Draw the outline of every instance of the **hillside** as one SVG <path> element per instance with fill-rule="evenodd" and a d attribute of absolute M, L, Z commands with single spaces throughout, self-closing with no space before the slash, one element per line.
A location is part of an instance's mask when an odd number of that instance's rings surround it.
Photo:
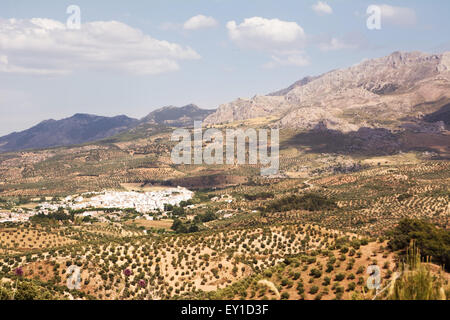
<path fill-rule="evenodd" d="M 46 120 L 31 128 L 23 131 L 10 134 L 0 138 L 0 152 L 9 152 L 30 149 L 39 149 L 80 144 L 91 142 L 108 138 L 121 134 L 130 136 L 131 138 L 136 137 L 138 133 L 144 134 L 146 131 L 162 127 L 175 127 L 192 126 L 194 121 L 201 121 L 215 111 L 209 110 L 201 109 L 195 105 L 191 104 L 183 107 L 177 107 L 171 106 L 158 109 L 152 112 L 145 117 L 139 120 L 127 117 L 123 115 L 114 117 L 105 117 L 86 114 L 75 114 L 74 116 L 60 120 Z"/>
<path fill-rule="evenodd" d="M 428 122 L 434 123 L 435 122 L 442 121 L 446 124 L 444 125 L 450 126 L 450 104 L 448 104 L 439 109 L 439 110 L 424 117 L 424 120 Z"/>
<path fill-rule="evenodd" d="M 363 127 L 377 128 L 382 127 L 391 129 L 400 127 L 406 117 L 419 117 L 436 111 L 450 100 L 450 52 L 437 55 L 416 52 L 408 53 L 396 52 L 386 57 L 365 61 L 349 68 L 332 71 L 317 77 L 306 78 L 285 89 L 266 96 L 257 96 L 251 99 L 240 99 L 220 106 L 217 111 L 206 119 L 207 123 L 214 124 L 225 123 L 261 117 L 274 116 L 278 118 L 277 124 L 283 128 L 294 128 L 302 130 L 309 130 L 319 128 L 337 130 L 343 132 L 356 131 Z"/>
<path fill-rule="evenodd" d="M 177 127 L 192 126 L 194 121 L 201 121 L 205 119 L 210 114 L 214 113 L 214 110 L 210 110 L 202 109 L 197 106 L 193 104 L 191 104 L 181 107 L 167 106 L 154 111 L 145 117 L 140 120 L 144 123 L 166 125 Z"/>
<path fill-rule="evenodd" d="M 74 116 L 60 120 L 46 120 L 31 128 L 20 132 L 16 132 L 0 138 L 0 152 L 18 151 L 19 150 L 44 148 L 84 143 L 101 139 L 112 136 L 128 129 L 136 124 L 138 120 L 124 116 L 108 117 L 104 117 L 86 114 L 75 114 Z"/>

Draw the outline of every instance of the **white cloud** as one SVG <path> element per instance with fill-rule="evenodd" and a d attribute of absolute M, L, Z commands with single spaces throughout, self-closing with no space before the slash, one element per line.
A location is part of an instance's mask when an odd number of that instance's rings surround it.
<path fill-rule="evenodd" d="M 267 19 L 259 17 L 246 18 L 239 26 L 235 21 L 228 21 L 227 26 L 229 36 L 232 41 L 240 46 L 256 49 L 274 49 L 278 50 L 282 48 L 286 48 L 299 47 L 303 46 L 306 38 L 303 28 L 295 22 L 289 22 L 276 19 Z"/>
<path fill-rule="evenodd" d="M 352 43 L 348 43 L 340 39 L 333 37 L 328 42 L 324 42 L 319 44 L 319 48 L 323 51 L 335 51 L 345 49 L 353 49 L 357 48 L 357 45 Z"/>
<path fill-rule="evenodd" d="M 333 13 L 333 9 L 327 3 L 320 1 L 318 1 L 314 6 L 313 4 L 312 8 L 316 13 L 320 15 L 331 14 Z"/>
<path fill-rule="evenodd" d="M 165 41 L 155 39 L 123 23 L 115 21 L 105 21 L 90 22 L 82 25 L 80 30 L 69 30 L 65 24 L 54 20 L 36 18 L 29 20 L 20 20 L 14 19 L 0 20 L 0 72 L 46 75 L 58 75 L 67 74 L 77 70 L 115 71 L 141 75 L 155 74 L 179 70 L 179 60 L 200 59 L 200 57 L 193 49 Z"/>
<path fill-rule="evenodd" d="M 339 37 L 325 34 L 311 38 L 310 42 L 317 46 L 321 51 L 353 50 L 360 49 L 366 50 L 370 50 L 374 49 L 373 45 L 369 41 L 363 33 L 359 31 L 352 31 L 354 32 L 347 33 L 340 36 Z"/>
<path fill-rule="evenodd" d="M 416 24 L 417 18 L 414 9 L 409 8 L 405 7 L 399 7 L 391 6 L 386 4 L 380 5 L 382 16 L 382 23 L 387 22 L 393 24 L 406 26 L 410 26 Z"/>
<path fill-rule="evenodd" d="M 295 22 L 289 22 L 276 19 L 267 19 L 259 17 L 246 18 L 239 26 L 234 20 L 227 23 L 227 27 L 230 39 L 236 44 L 241 47 L 259 50 L 269 53 L 272 60 L 262 66 L 265 68 L 273 68 L 283 66 L 291 66 L 302 67 L 309 64 L 309 60 L 301 49 L 305 46 L 306 36 L 302 27 Z"/>
<path fill-rule="evenodd" d="M 219 24 L 218 23 L 213 17 L 209 17 L 202 15 L 199 15 L 192 17 L 184 23 L 183 28 L 186 30 L 195 30 L 203 28 L 208 28 L 215 27 Z"/>
<path fill-rule="evenodd" d="M 265 68 L 273 68 L 281 66 L 288 66 L 303 67 L 309 65 L 310 63 L 308 58 L 303 51 L 297 50 L 290 51 L 283 51 L 275 53 L 271 56 L 272 60 L 264 65 Z"/>

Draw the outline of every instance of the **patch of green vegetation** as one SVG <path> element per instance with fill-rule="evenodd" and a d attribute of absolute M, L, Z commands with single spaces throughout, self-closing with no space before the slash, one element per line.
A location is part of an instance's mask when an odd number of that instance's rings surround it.
<path fill-rule="evenodd" d="M 412 197 L 412 195 L 410 194 L 402 194 L 398 196 L 397 199 L 400 203 L 401 202 Z"/>
<path fill-rule="evenodd" d="M 402 272 L 400 278 L 396 280 L 392 289 L 389 299 L 394 300 L 447 300 L 448 289 L 446 294 L 443 279 L 432 274 L 428 268 L 421 262 L 421 255 L 420 251 L 416 246 L 415 241 L 411 241 L 411 244 L 408 248 L 406 254 L 406 262 L 401 265 L 401 270 Z"/>
<path fill-rule="evenodd" d="M 183 222 L 179 219 L 175 218 L 173 224 L 171 228 L 173 230 L 178 234 L 192 233 L 197 232 L 200 230 L 198 225 L 192 222 Z"/>
<path fill-rule="evenodd" d="M 204 214 L 200 214 L 194 217 L 194 223 L 203 223 L 215 220 L 217 218 L 216 214 L 211 211 L 209 211 Z"/>
<path fill-rule="evenodd" d="M 294 210 L 321 211 L 322 210 L 333 210 L 337 209 L 336 202 L 332 200 L 320 195 L 316 194 L 307 194 L 302 196 L 294 195 L 288 196 L 283 198 L 272 201 L 265 209 L 265 211 L 270 212 L 284 212 Z"/>
<path fill-rule="evenodd" d="M 400 250 L 406 250 L 413 239 L 420 250 L 423 257 L 432 257 L 432 261 L 436 262 L 443 265 L 447 271 L 450 271 L 450 230 L 440 229 L 436 227 L 432 224 L 425 221 L 413 219 L 402 219 L 390 234 L 391 238 L 388 244 L 391 249 L 395 251 Z"/>
<path fill-rule="evenodd" d="M 217 218 L 216 214 L 211 211 L 207 211 L 206 213 L 196 215 L 193 221 L 188 221 L 184 222 L 177 218 L 175 219 L 171 228 L 173 230 L 177 233 L 181 234 L 186 233 L 192 233 L 200 231 L 202 229 L 202 225 L 203 223 L 212 221 L 217 219 Z M 174 207 L 177 208 L 179 207 Z"/>
<path fill-rule="evenodd" d="M 272 192 L 258 192 L 260 193 L 252 194 L 244 194 L 244 197 L 245 199 L 250 201 L 259 200 L 273 199 L 274 197 L 274 193 Z"/>

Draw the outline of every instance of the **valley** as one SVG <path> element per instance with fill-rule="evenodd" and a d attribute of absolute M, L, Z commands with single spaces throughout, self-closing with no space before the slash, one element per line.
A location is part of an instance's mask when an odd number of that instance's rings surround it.
<path fill-rule="evenodd" d="M 179 299 L 334 300 L 400 299 L 404 297 L 400 285 L 408 272 L 422 272 L 430 282 L 430 297 L 449 300 L 450 133 L 446 117 L 449 95 L 448 53 L 439 56 L 414 53 L 395 53 L 390 56 L 365 62 L 357 66 L 300 81 L 290 87 L 267 96 L 229 103 L 215 111 L 204 111 L 192 105 L 180 108 L 167 107 L 154 112 L 124 129 L 95 139 L 59 145 L 28 147 L 0 152 L 0 298 L 9 299 L 14 291 L 16 298 L 56 299 L 141 300 Z M 279 173 L 268 176 L 260 175 L 262 164 L 175 164 L 171 158 L 173 129 L 182 128 L 192 129 L 194 121 L 200 120 L 223 133 L 228 129 L 280 129 Z M 410 256 L 419 261 L 412 266 Z M 245 160 L 251 156 L 246 148 Z M 319 90 L 325 96 L 316 97 Z M 421 72 L 414 69 L 422 64 Z M 378 279 L 372 272 L 378 270 Z M 337 108 L 344 101 L 345 107 Z"/>

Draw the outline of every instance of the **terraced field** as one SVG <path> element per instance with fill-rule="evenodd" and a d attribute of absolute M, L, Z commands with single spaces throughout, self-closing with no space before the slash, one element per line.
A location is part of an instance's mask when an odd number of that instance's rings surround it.
<path fill-rule="evenodd" d="M 344 234 L 309 225 L 286 225 L 262 229 L 258 228 L 178 237 L 173 236 L 152 238 L 141 237 L 125 240 L 118 238 L 109 243 L 90 245 L 77 245 L 58 250 L 25 256 L 15 260 L 11 265 L 9 258 L 1 261 L 0 268 L 13 269 L 23 265 L 26 277 L 36 278 L 36 269 L 40 270 L 45 269 L 40 280 L 45 281 L 52 279 L 55 284 L 64 285 L 66 280 L 64 274 L 68 266 L 77 265 L 82 269 L 81 277 L 86 286 L 82 286 L 82 291 L 97 298 L 169 298 L 202 292 L 207 292 L 222 288 L 234 282 L 276 265 L 287 255 L 295 255 L 312 251 L 320 251 L 335 246 L 336 240 L 343 238 Z M 130 271 L 129 276 L 124 270 Z M 356 236 L 352 236 L 355 242 Z"/>
<path fill-rule="evenodd" d="M 0 209 L 4 212 L 29 212 L 45 200 L 107 189 L 144 191 L 167 186 L 185 186 L 197 192 L 191 206 L 168 210 L 163 218 L 150 221 L 138 214 L 115 213 L 116 219 L 97 221 L 68 211 L 65 219 L 33 220 L 27 223 L 9 223 L 0 225 L 0 296 L 3 289 L 12 292 L 15 281 L 43 297 L 63 299 L 296 299 L 373 299 L 376 292 L 367 287 L 368 267 L 378 266 L 381 273 L 380 286 L 388 285 L 401 267 L 402 252 L 393 250 L 388 245 L 392 229 L 404 218 L 413 218 L 430 222 L 441 230 L 448 230 L 450 213 L 450 163 L 445 160 L 433 160 L 421 152 L 376 156 L 321 153 L 290 145 L 281 150 L 281 173 L 274 177 L 260 177 L 258 165 L 175 166 L 170 163 L 170 144 L 165 144 L 167 133 L 161 131 L 155 136 L 149 135 L 136 140 L 113 140 L 93 145 L 0 155 Z M 440 273 L 441 262 L 431 266 Z M 292 137 L 292 133 L 286 134 L 285 139 Z"/>

